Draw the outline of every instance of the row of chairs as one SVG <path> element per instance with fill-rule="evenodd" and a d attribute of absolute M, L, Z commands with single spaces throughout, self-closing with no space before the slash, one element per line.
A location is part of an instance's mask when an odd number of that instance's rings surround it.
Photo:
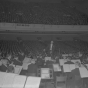
<path fill-rule="evenodd" d="M 4 53 L 9 53 L 18 54 L 18 52 L 20 52 L 25 51 L 30 52 L 35 56 L 40 54 L 43 55 L 45 54 L 46 55 L 47 53 L 48 57 L 50 53 L 49 49 L 50 51 L 50 42 L 46 42 L 32 41 L 23 41 L 23 45 L 18 43 L 17 41 L 10 41 L 6 40 L 8 41 L 0 41 L 0 51 Z M 72 42 L 69 41 L 69 42 L 62 41 L 58 42 L 60 41 L 56 42 L 55 40 L 53 47 L 53 52 L 54 50 L 53 54 L 54 56 L 59 53 L 74 53 L 80 51 L 80 49 L 85 50 L 86 49 L 87 51 L 88 48 L 86 43 L 86 45 L 83 43 L 70 41 Z"/>
<path fill-rule="evenodd" d="M 4 41 L 2 42 L 1 40 L 0 44 L 0 48 L 1 52 L 6 53 L 11 53 L 18 54 L 16 53 L 21 52 L 21 50 L 18 43 L 15 41 Z"/>

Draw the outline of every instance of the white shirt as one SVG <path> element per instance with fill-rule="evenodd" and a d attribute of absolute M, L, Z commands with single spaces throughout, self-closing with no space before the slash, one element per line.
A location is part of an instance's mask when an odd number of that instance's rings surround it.
<path fill-rule="evenodd" d="M 8 61 L 3 59 L 1 60 L 2 64 L 7 65 Z"/>
<path fill-rule="evenodd" d="M 7 58 L 10 60 L 11 59 L 11 55 L 10 54 Z"/>
<path fill-rule="evenodd" d="M 31 62 L 31 58 L 25 57 L 25 60 L 24 58 L 23 63 L 30 63 Z"/>
<path fill-rule="evenodd" d="M 16 60 L 18 60 L 18 57 L 13 58 Z"/>
<path fill-rule="evenodd" d="M 23 63 L 22 68 L 23 66 L 23 70 L 27 70 L 28 69 L 28 65 L 32 64 L 30 63 Z"/>

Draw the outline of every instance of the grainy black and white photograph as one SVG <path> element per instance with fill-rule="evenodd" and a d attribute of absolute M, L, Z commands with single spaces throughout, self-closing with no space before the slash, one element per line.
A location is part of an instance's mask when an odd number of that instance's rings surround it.
<path fill-rule="evenodd" d="M 0 0 L 0 88 L 88 88 L 88 0 Z"/>

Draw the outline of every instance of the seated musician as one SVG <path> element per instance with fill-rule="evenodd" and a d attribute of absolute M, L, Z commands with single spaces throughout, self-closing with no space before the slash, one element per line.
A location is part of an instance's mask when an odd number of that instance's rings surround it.
<path fill-rule="evenodd" d="M 54 61 L 52 60 L 47 60 L 46 63 L 46 65 L 50 65 L 54 63 Z"/>
<path fill-rule="evenodd" d="M 14 66 L 13 62 L 10 64 L 9 65 L 7 71 L 9 73 L 14 73 Z"/>
<path fill-rule="evenodd" d="M 11 54 L 7 54 L 7 57 L 6 57 L 9 63 L 11 63 L 12 55 Z"/>
<path fill-rule="evenodd" d="M 32 63 L 28 65 L 27 76 L 36 76 L 37 72 L 37 65 L 34 63 L 36 62 L 32 62 Z"/>
<path fill-rule="evenodd" d="M 19 51 L 18 59 L 22 62 L 24 60 L 25 56 L 23 52 L 20 53 Z"/>
<path fill-rule="evenodd" d="M 27 56 L 26 55 L 23 61 L 23 66 L 22 64 L 23 67 L 21 72 L 20 75 L 26 75 L 27 73 L 28 65 L 31 64 L 31 58 L 30 58 Z"/>
<path fill-rule="evenodd" d="M 20 65 L 21 67 L 22 63 L 18 58 L 16 55 L 13 60 L 13 64 L 16 65 Z"/>
<path fill-rule="evenodd" d="M 55 58 L 57 64 L 59 61 L 59 57 L 57 56 Z"/>
<path fill-rule="evenodd" d="M 29 56 L 25 56 L 24 61 L 23 59 L 23 63 L 28 63 L 32 60 L 31 59 Z"/>
<path fill-rule="evenodd" d="M 43 56 L 39 56 L 37 59 L 37 64 L 39 68 L 40 66 L 40 68 L 44 66 L 45 60 L 41 57 Z"/>
<path fill-rule="evenodd" d="M 6 72 L 7 71 L 7 67 L 8 61 L 4 59 L 1 60 L 2 64 L 0 67 L 2 69 L 0 69 L 2 72 Z"/>

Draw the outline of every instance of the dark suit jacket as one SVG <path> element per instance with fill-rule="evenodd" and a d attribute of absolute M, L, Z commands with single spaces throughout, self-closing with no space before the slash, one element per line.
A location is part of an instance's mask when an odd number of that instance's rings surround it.
<path fill-rule="evenodd" d="M 40 59 L 39 59 L 37 63 L 38 66 L 43 67 L 44 65 L 44 60 Z"/>
<path fill-rule="evenodd" d="M 18 59 L 21 61 L 23 61 L 25 57 L 25 55 L 23 55 L 19 54 Z"/>
<path fill-rule="evenodd" d="M 14 67 L 12 66 L 8 66 L 8 67 L 7 71 L 10 72 L 14 71 Z"/>
<path fill-rule="evenodd" d="M 7 71 L 7 67 L 6 66 L 2 64 L 0 67 L 0 71 L 5 72 Z"/>
<path fill-rule="evenodd" d="M 13 62 L 14 65 L 20 65 L 21 67 L 22 63 L 14 59 Z"/>
<path fill-rule="evenodd" d="M 27 69 L 28 73 L 37 73 L 37 65 L 35 64 L 31 64 L 29 65 L 28 66 L 28 71 Z"/>

